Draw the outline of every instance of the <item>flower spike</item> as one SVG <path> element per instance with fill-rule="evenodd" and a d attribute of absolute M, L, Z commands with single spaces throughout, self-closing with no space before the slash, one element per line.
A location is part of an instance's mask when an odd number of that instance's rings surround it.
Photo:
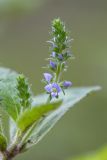
<path fill-rule="evenodd" d="M 70 43 L 71 41 L 66 30 L 65 24 L 59 19 L 61 18 L 57 18 L 52 21 L 52 30 L 51 35 L 52 37 L 50 41 L 47 41 L 51 44 L 50 48 L 50 52 L 49 63 L 48 67 L 52 73 L 53 74 L 48 73 L 44 73 L 44 78 L 45 82 L 47 82 L 46 86 L 44 88 L 46 92 L 50 95 L 50 101 L 53 98 L 58 98 L 61 91 L 61 89 L 64 94 L 64 89 L 66 89 L 72 86 L 72 82 L 68 81 L 61 81 L 61 76 L 63 72 L 67 69 L 67 63 L 66 63 L 68 59 L 71 59 L 72 55 L 70 51 Z"/>

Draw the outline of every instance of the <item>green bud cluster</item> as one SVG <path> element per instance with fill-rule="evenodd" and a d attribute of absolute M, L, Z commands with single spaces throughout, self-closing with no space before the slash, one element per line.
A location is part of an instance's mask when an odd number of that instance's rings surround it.
<path fill-rule="evenodd" d="M 23 108 L 26 108 L 31 106 L 31 94 L 29 85 L 27 80 L 24 75 L 19 75 L 17 78 L 17 85 L 18 95 L 20 99 L 20 103 Z"/>
<path fill-rule="evenodd" d="M 57 53 L 62 53 L 62 51 L 68 48 L 69 40 L 68 33 L 65 29 L 65 24 L 58 18 L 59 19 L 54 19 L 52 22 L 52 38 L 53 36 L 52 40 L 51 40 L 54 45 L 53 47 L 53 51 Z"/>
<path fill-rule="evenodd" d="M 50 41 L 48 41 L 51 45 L 50 50 L 51 54 L 50 55 L 50 65 L 48 65 L 48 68 L 55 73 L 56 73 L 57 78 L 63 70 L 64 72 L 67 68 L 67 60 L 73 58 L 73 56 L 70 49 L 71 47 L 71 40 L 73 39 L 70 39 L 69 34 L 69 33 L 66 29 L 64 22 L 59 19 L 61 18 L 57 18 L 52 21 L 52 26 L 51 37 L 52 37 Z"/>

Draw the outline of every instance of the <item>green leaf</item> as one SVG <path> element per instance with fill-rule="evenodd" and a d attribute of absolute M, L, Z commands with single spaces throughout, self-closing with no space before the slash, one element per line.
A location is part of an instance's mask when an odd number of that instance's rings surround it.
<path fill-rule="evenodd" d="M 6 149 L 7 145 L 7 141 L 5 136 L 1 133 L 0 134 L 0 151 L 4 151 Z"/>
<path fill-rule="evenodd" d="M 15 121 L 12 120 L 14 119 L 9 118 L 8 122 L 9 120 L 9 142 L 11 143 L 13 140 L 17 130 L 17 127 Z"/>
<path fill-rule="evenodd" d="M 9 70 L 11 69 L 4 68 L 0 68 L 0 103 L 3 109 L 4 110 L 15 120 L 16 120 L 20 109 L 19 98 L 17 95 L 17 91 L 16 86 L 17 83 L 16 78 L 18 74 L 16 72 Z"/>
<path fill-rule="evenodd" d="M 0 67 L 0 107 L 1 107 L 0 109 L 1 115 L 4 115 L 1 117 L 3 126 L 3 130 L 6 136 L 7 134 L 7 137 L 9 133 L 10 140 L 13 140 L 13 138 L 16 126 L 14 122 L 9 118 L 11 117 L 7 118 L 9 117 L 5 114 L 9 113 L 7 114 L 9 115 L 15 120 L 17 116 L 17 114 L 15 106 L 17 106 L 16 101 L 15 103 L 16 96 L 16 92 L 14 88 L 15 85 L 16 87 L 16 80 L 17 74 L 16 72 L 11 70 L 7 68 Z M 5 124 L 7 124 L 6 126 L 5 128 Z"/>
<path fill-rule="evenodd" d="M 80 156 L 74 157 L 68 160 L 106 160 L 107 158 L 107 146 L 106 146 L 102 148 L 97 151 L 90 153 Z"/>
<path fill-rule="evenodd" d="M 46 114 L 51 111 L 56 109 L 57 108 L 61 105 L 61 101 L 60 101 L 56 103 L 44 104 L 31 108 L 26 109 L 26 111 L 22 113 L 18 120 L 17 121 L 17 125 L 19 129 L 20 127 L 21 132 L 23 132 L 30 127 L 36 122 L 41 119 L 43 119 Z"/>
<path fill-rule="evenodd" d="M 93 91 L 96 91 L 100 89 L 101 88 L 97 86 L 95 87 L 86 87 L 74 88 L 66 90 L 65 95 L 64 97 L 63 93 L 61 97 L 60 95 L 60 99 L 63 99 L 63 103 L 62 103 L 61 107 L 60 107 L 51 113 L 47 116 L 41 121 L 40 122 L 35 128 L 35 129 L 32 133 L 29 138 L 30 140 L 30 142 L 28 143 L 26 143 L 26 145 L 25 149 L 27 149 L 31 147 L 39 141 L 40 141 L 45 134 L 47 134 L 47 133 L 56 123 L 67 111 L 83 98 L 88 94 Z M 41 95 L 40 95 L 34 98 L 34 100 L 33 105 L 35 106 L 36 105 L 40 105 L 40 103 L 44 103 L 47 99 L 47 96 L 43 94 Z"/>

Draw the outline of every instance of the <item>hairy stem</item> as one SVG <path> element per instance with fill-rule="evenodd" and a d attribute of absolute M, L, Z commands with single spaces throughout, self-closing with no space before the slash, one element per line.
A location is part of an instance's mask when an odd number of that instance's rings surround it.
<path fill-rule="evenodd" d="M 0 152 L 0 160 L 8 160 L 2 152 Z"/>
<path fill-rule="evenodd" d="M 20 153 L 20 149 L 18 145 L 21 139 L 21 136 L 19 131 L 17 131 L 16 135 L 13 140 L 12 144 L 9 146 L 5 152 L 5 156 L 6 158 L 2 160 L 10 160 L 14 158 L 12 157 L 14 157 L 18 154 Z M 0 158 L 0 160 L 1 160 L 1 159 Z"/>
<path fill-rule="evenodd" d="M 61 63 L 59 63 L 57 69 L 56 75 L 55 82 L 58 82 L 60 78 L 61 65 Z"/>

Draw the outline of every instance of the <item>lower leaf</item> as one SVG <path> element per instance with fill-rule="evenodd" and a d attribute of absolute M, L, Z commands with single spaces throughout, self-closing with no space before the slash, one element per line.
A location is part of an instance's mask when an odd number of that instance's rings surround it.
<path fill-rule="evenodd" d="M 61 107 L 58 108 L 47 116 L 41 121 L 38 124 L 33 131 L 28 140 L 27 142 L 26 140 L 26 145 L 24 149 L 26 150 L 28 149 L 40 141 L 47 133 L 56 123 L 66 112 L 78 102 L 82 99 L 88 94 L 93 91 L 96 91 L 100 89 L 99 85 L 94 87 L 86 87 L 74 88 L 67 90 L 66 89 L 65 96 L 63 95 L 59 97 L 62 99 L 63 99 L 63 103 L 62 103 Z M 40 95 L 34 98 L 33 106 L 34 105 L 36 105 L 46 101 L 47 100 L 47 96 L 43 94 L 41 95 Z"/>

